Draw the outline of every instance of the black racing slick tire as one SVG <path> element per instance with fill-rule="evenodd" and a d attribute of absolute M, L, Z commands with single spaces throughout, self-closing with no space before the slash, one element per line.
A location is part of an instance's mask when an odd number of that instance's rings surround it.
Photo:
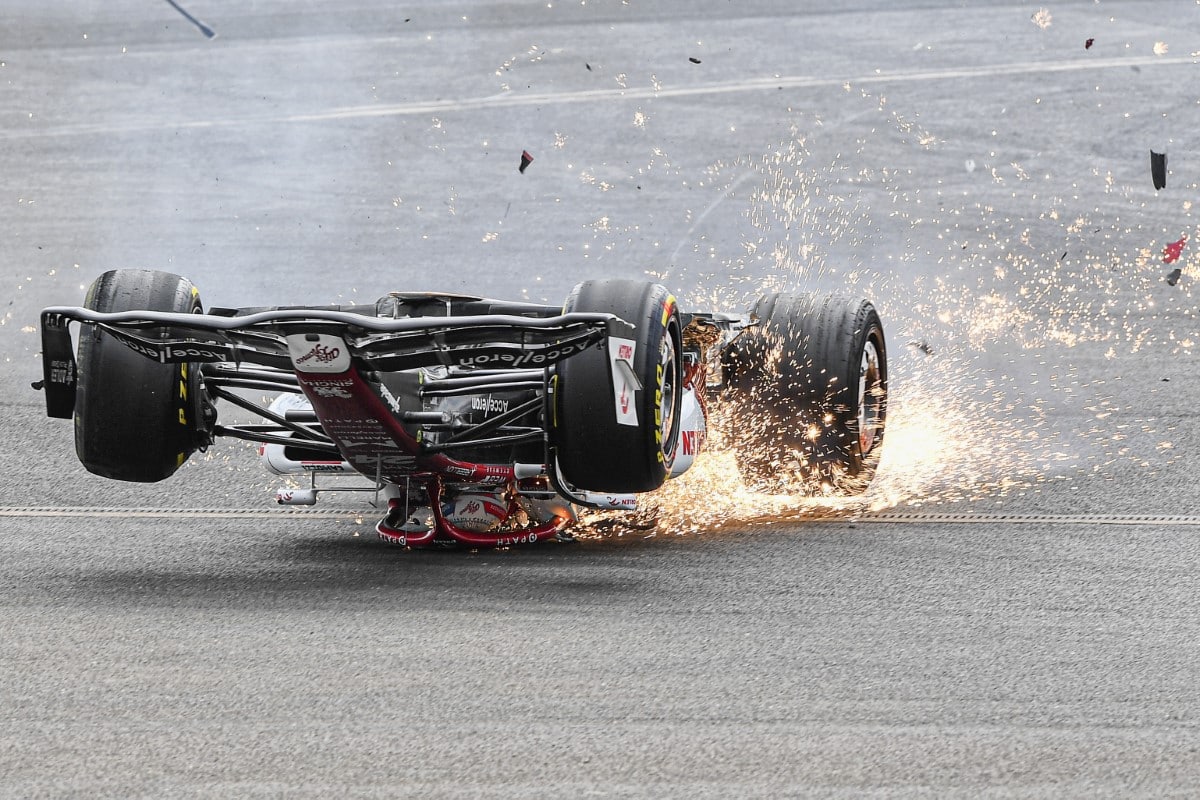
<path fill-rule="evenodd" d="M 887 409 L 887 354 L 882 324 L 875 308 L 866 300 L 808 294 L 799 296 L 772 294 L 761 297 L 750 313 L 758 324 L 739 335 L 721 355 L 726 399 L 731 405 L 729 434 L 742 478 L 750 489 L 777 493 L 854 495 L 863 492 L 875 474 L 881 452 Z"/>
<path fill-rule="evenodd" d="M 625 392 L 626 384 L 615 385 L 609 352 L 599 345 L 560 362 L 556 371 L 552 432 L 560 476 L 575 488 L 599 492 L 628 493 L 651 491 L 661 486 L 670 473 L 678 437 L 682 389 L 681 327 L 675 298 L 661 284 L 615 279 L 584 282 L 576 286 L 564 305 L 564 312 L 597 312 L 613 314 L 634 326 L 633 357 L 628 363 L 641 388 Z"/>
<path fill-rule="evenodd" d="M 171 476 L 203 442 L 200 403 L 200 372 L 197 364 L 163 364 L 140 354 L 94 325 L 84 324 L 80 330 L 78 354 L 78 382 L 74 417 L 76 452 L 86 470 L 108 478 L 134 482 L 156 482 Z M 104 273 L 89 287 L 84 306 L 97 312 L 147 311 L 200 313 L 201 305 L 198 290 L 186 279 L 169 273 L 143 270 L 115 270 Z"/>

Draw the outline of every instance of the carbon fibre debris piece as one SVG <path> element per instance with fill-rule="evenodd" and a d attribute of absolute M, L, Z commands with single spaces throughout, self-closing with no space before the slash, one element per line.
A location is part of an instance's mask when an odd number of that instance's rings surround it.
<path fill-rule="evenodd" d="M 1187 240 L 1185 235 L 1178 240 L 1169 244 L 1164 248 L 1163 255 L 1163 263 L 1169 264 L 1175 262 L 1181 257 L 1183 249 L 1185 248 Z"/>
<path fill-rule="evenodd" d="M 1181 276 L 1181 268 L 1175 268 L 1167 275 L 1165 279 L 1168 285 L 1172 286 L 1176 285 Z"/>
<path fill-rule="evenodd" d="M 1150 158 L 1153 184 L 1156 191 L 1165 188 L 1166 184 L 1166 166 L 1167 158 L 1165 153 L 1158 153 L 1152 150 L 1150 152 Z"/>
<path fill-rule="evenodd" d="M 166 2 L 197 28 L 206 38 L 211 39 L 215 38 L 217 34 L 213 29 L 188 11 L 175 0 L 166 0 Z"/>
<path fill-rule="evenodd" d="M 527 151 L 522 151 L 519 169 L 520 173 L 524 174 L 527 168 L 534 160 L 533 156 Z"/>

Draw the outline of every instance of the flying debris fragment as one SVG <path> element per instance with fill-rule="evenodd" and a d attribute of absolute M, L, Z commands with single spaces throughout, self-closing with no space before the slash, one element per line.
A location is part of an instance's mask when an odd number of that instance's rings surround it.
<path fill-rule="evenodd" d="M 701 59 L 694 57 L 689 57 L 689 61 L 694 64 L 699 64 L 701 63 Z"/>
<path fill-rule="evenodd" d="M 521 157 L 519 172 L 523 174 L 527 168 L 534 160 L 532 155 L 527 151 L 523 151 Z"/>
<path fill-rule="evenodd" d="M 1163 255 L 1163 262 L 1168 264 L 1177 261 L 1181 256 L 1186 243 L 1186 235 L 1179 240 L 1171 243 L 1164 248 Z"/>
<path fill-rule="evenodd" d="M 915 340 L 907 343 L 909 346 L 914 347 L 926 355 L 933 355 L 934 351 L 927 341 L 919 340 L 921 341 Z"/>
<path fill-rule="evenodd" d="M 1094 42 L 1094 38 L 1088 38 L 1085 43 L 1085 49 L 1089 49 L 1093 46 Z"/>
<path fill-rule="evenodd" d="M 1156 191 L 1165 188 L 1166 182 L 1166 165 L 1167 157 L 1165 153 L 1157 153 L 1151 149 L 1150 156 L 1153 184 Z"/>
<path fill-rule="evenodd" d="M 1166 282 L 1171 286 L 1175 286 L 1180 278 L 1181 276 L 1181 268 L 1175 268 L 1165 278 Z"/>
<path fill-rule="evenodd" d="M 211 39 L 217 36 L 216 32 L 209 26 L 190 13 L 175 0 L 167 0 L 167 2 L 187 20 L 193 24 L 206 38 Z"/>

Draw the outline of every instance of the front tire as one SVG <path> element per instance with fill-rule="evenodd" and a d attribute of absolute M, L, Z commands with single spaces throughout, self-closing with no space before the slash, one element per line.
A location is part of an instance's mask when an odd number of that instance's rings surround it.
<path fill-rule="evenodd" d="M 730 433 L 742 478 L 751 489 L 780 493 L 854 495 L 864 491 L 876 472 L 882 444 L 887 408 L 887 357 L 882 322 L 869 301 L 811 294 L 798 296 L 771 294 L 761 297 L 750 313 L 759 322 L 732 342 L 722 356 L 726 397 L 733 405 Z"/>
<path fill-rule="evenodd" d="M 89 472 L 113 479 L 136 482 L 156 482 L 171 476 L 203 442 L 200 397 L 199 364 L 162 364 L 140 355 L 94 325 L 82 325 L 78 353 L 78 383 L 74 417 L 76 450 L 80 461 Z M 116 270 L 104 273 L 89 287 L 84 306 L 104 313 L 139 310 L 167 312 L 198 313 L 202 310 L 198 290 L 185 278 L 163 272 L 140 270 Z"/>
<path fill-rule="evenodd" d="M 620 493 L 652 491 L 662 485 L 670 471 L 679 434 L 679 420 L 682 397 L 681 327 L 675 299 L 661 284 L 615 279 L 581 282 L 565 302 L 564 312 L 597 312 L 613 314 L 634 326 L 634 352 L 631 367 L 642 388 L 626 398 L 625 422 L 636 417 L 636 425 L 619 422 L 620 391 L 613 382 L 609 353 L 598 346 L 564 360 L 557 368 L 552 434 L 560 473 L 570 485 L 585 490 Z"/>

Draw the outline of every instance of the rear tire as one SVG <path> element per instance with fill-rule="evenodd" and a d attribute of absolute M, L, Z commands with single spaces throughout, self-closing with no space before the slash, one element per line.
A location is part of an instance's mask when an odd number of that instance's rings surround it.
<path fill-rule="evenodd" d="M 108 478 L 136 482 L 155 482 L 171 476 L 203 442 L 200 397 L 200 372 L 198 364 L 162 364 L 137 353 L 95 325 L 81 325 L 78 355 L 78 382 L 74 418 L 77 456 L 88 471 Z M 198 292 L 188 279 L 164 272 L 137 270 L 117 270 L 104 273 L 89 287 L 84 306 L 103 313 L 139 310 L 198 313 L 202 310 Z"/>
<path fill-rule="evenodd" d="M 636 415 L 638 425 L 618 423 L 618 396 L 614 387 L 608 351 L 597 345 L 558 364 L 554 417 L 551 428 L 561 475 L 572 486 L 585 490 L 620 493 L 652 491 L 662 485 L 671 470 L 678 435 L 682 392 L 681 329 L 675 298 L 660 284 L 616 279 L 579 283 L 567 300 L 563 312 L 608 312 L 635 326 L 632 368 L 643 389 L 633 392 L 629 407 Z"/>
<path fill-rule="evenodd" d="M 730 433 L 742 478 L 751 489 L 780 493 L 853 495 L 865 491 L 877 468 L 887 412 L 887 359 L 882 323 L 871 302 L 818 295 L 768 295 L 762 296 L 750 313 L 760 322 L 736 338 L 722 355 L 726 399 L 732 402 Z"/>

